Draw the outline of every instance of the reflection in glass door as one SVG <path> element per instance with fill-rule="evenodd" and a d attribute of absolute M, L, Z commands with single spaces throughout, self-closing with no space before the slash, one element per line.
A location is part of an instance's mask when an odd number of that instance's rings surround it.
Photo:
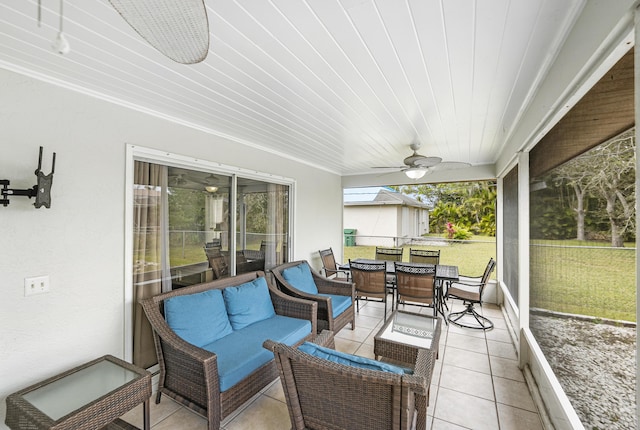
<path fill-rule="evenodd" d="M 133 279 L 133 291 L 135 303 L 133 314 L 133 355 L 134 363 L 146 368 L 156 363 L 150 328 L 138 303 L 142 299 L 173 289 L 256 270 L 267 270 L 288 260 L 289 242 L 289 216 L 290 186 L 215 172 L 135 161 L 133 243 L 134 268 Z"/>

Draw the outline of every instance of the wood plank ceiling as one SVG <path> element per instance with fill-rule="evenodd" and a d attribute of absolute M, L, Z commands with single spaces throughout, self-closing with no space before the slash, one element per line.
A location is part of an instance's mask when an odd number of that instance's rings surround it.
<path fill-rule="evenodd" d="M 58 0 L 42 0 L 42 26 L 37 25 L 37 0 L 3 0 L 0 4 L 0 67 L 32 75 L 148 112 L 155 113 L 246 144 L 256 146 L 343 175 L 370 173 L 372 166 L 398 165 L 410 153 L 409 144 L 415 140 L 423 144 L 420 153 L 478 165 L 493 163 L 548 70 L 585 0 L 427 0 L 206 0 L 211 40 L 208 58 L 196 65 L 182 65 L 167 59 L 136 34 L 106 0 L 65 0 L 64 29 L 72 49 L 66 56 L 54 53 L 50 46 L 58 31 Z"/>

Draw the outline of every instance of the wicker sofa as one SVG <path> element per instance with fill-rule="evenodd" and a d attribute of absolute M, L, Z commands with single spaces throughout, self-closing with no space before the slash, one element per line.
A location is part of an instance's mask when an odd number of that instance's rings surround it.
<path fill-rule="evenodd" d="M 142 301 L 142 306 L 153 329 L 160 371 L 156 404 L 164 393 L 207 418 L 209 430 L 218 430 L 222 420 L 278 376 L 273 354 L 262 347 L 263 341 L 277 337 L 287 345 L 295 346 L 314 338 L 317 330 L 317 306 L 315 302 L 295 298 L 285 295 L 267 282 L 263 271 L 259 271 L 194 285 L 158 295 Z"/>

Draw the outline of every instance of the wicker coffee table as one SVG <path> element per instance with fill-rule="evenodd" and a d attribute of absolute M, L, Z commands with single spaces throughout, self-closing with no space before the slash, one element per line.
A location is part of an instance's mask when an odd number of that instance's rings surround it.
<path fill-rule="evenodd" d="M 418 360 L 426 360 L 425 366 L 428 370 L 430 380 L 432 376 L 435 362 L 438 356 L 439 341 L 441 330 L 442 319 L 423 314 L 414 313 L 396 309 L 374 337 L 374 353 L 376 358 L 414 368 Z M 416 428 L 425 429 L 427 424 L 427 413 L 425 405 L 429 405 L 429 389 L 424 400 L 416 398 L 418 416 Z M 420 350 L 428 352 L 419 355 Z"/>
<path fill-rule="evenodd" d="M 376 358 L 381 357 L 385 359 L 411 365 L 415 364 L 418 349 L 424 349 L 433 353 L 434 359 L 438 357 L 438 350 L 442 319 L 426 315 L 399 310 L 395 310 L 390 316 L 374 338 L 374 353 Z"/>
<path fill-rule="evenodd" d="M 106 429 L 113 430 L 121 429 L 128 430 L 137 428 L 118 418 L 138 405 L 143 404 L 143 413 L 144 429 L 149 430 L 149 399 L 151 395 L 151 374 L 146 371 L 110 355 L 102 357 L 9 395 L 6 400 L 7 410 L 5 423 L 11 430 L 45 430 L 50 429 L 63 430 L 67 429 L 86 430 Z"/>

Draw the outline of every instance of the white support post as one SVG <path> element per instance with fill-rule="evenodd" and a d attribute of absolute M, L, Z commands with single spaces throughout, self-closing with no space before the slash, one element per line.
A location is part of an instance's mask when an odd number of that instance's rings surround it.
<path fill-rule="evenodd" d="M 529 257 L 530 253 L 529 198 L 529 152 L 520 152 L 518 158 L 518 297 L 519 319 L 519 335 L 522 341 L 522 329 L 529 327 L 530 286 L 529 271 L 530 266 Z M 522 368 L 528 361 L 528 348 L 521 340 L 519 350 L 519 364 Z"/>
<path fill-rule="evenodd" d="M 636 143 L 638 140 L 638 124 L 640 124 L 640 52 L 635 48 L 634 55 L 634 88 L 636 136 Z M 636 325 L 636 421 L 637 419 L 636 428 L 640 426 L 640 392 L 640 336 Z M 636 317 L 636 321 L 640 321 L 640 274 L 639 265 L 636 263 Z M 640 6 L 635 11 L 635 46 L 637 49 L 640 45 Z M 640 254 L 638 246 L 638 239 L 636 233 L 636 261 L 640 261 Z M 636 172 L 640 172 L 640 160 L 637 156 L 637 146 L 636 148 Z M 640 187 L 640 175 L 636 174 L 636 194 Z M 636 213 L 637 215 L 638 204 L 636 198 Z"/>

